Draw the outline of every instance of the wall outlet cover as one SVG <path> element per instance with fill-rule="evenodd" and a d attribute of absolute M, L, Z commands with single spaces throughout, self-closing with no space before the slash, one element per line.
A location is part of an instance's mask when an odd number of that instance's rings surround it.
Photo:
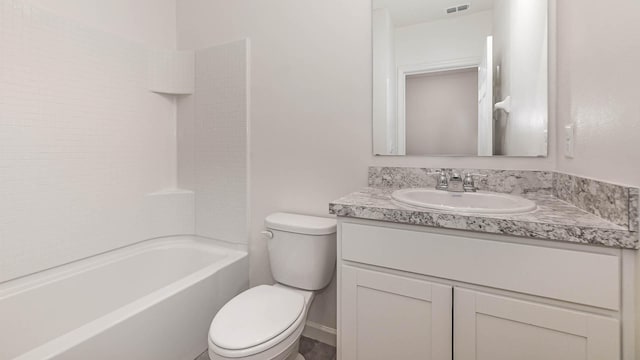
<path fill-rule="evenodd" d="M 565 157 L 570 158 L 574 158 L 575 154 L 575 130 L 574 132 L 575 127 L 573 123 L 565 126 L 564 137 L 564 153 Z"/>

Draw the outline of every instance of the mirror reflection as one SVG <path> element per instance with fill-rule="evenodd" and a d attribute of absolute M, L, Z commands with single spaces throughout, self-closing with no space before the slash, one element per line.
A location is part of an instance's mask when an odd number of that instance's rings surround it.
<path fill-rule="evenodd" d="M 475 0 L 471 2 L 459 0 L 373 0 L 372 28 L 373 44 L 373 149 L 375 155 L 447 156 L 520 156 L 543 157 L 547 155 L 548 94 L 548 0 Z"/>

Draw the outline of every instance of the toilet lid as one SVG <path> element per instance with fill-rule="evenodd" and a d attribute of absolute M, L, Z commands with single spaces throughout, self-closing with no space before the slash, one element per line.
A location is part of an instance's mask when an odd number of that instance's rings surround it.
<path fill-rule="evenodd" d="M 240 294 L 227 303 L 216 315 L 211 325 L 210 336 L 212 342 L 222 348 L 232 350 L 241 350 L 256 346 L 266 342 L 286 331 L 298 318 L 302 314 L 304 306 L 304 297 L 299 293 L 278 287 L 263 285 L 248 290 Z"/>

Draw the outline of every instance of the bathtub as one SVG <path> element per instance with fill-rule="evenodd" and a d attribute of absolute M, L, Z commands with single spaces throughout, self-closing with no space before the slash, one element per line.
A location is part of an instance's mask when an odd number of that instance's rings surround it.
<path fill-rule="evenodd" d="M 246 252 L 229 248 L 214 241 L 188 236 L 150 240 L 16 280 L 0 284 L 0 359 L 35 360 L 47 359 L 118 360 L 192 360 L 207 349 L 207 336 L 210 323 L 217 311 L 230 299 L 248 287 L 248 258 Z"/>

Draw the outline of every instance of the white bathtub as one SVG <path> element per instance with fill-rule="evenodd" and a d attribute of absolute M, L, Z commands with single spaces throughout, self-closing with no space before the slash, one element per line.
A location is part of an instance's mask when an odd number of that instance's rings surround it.
<path fill-rule="evenodd" d="M 39 360 L 43 359 L 122 360 L 192 360 L 207 348 L 207 336 L 210 323 L 217 311 L 231 298 L 248 287 L 248 258 L 246 252 L 223 247 L 210 240 L 184 236 L 150 240 L 0 285 L 0 359 Z"/>

